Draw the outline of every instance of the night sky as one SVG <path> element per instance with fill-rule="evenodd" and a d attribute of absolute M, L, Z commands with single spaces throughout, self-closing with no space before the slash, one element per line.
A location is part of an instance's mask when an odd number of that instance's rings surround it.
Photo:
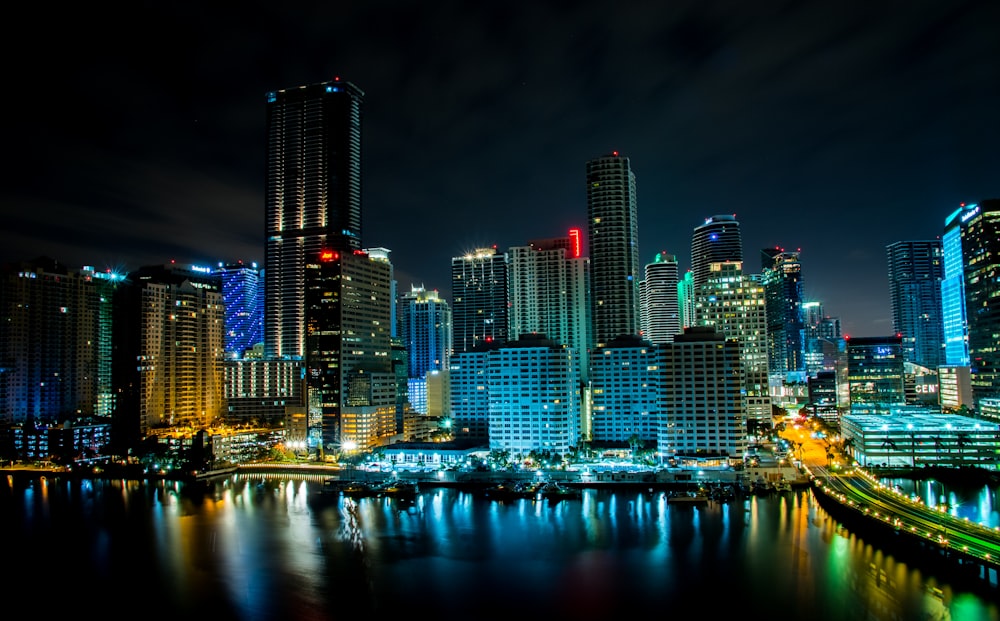
<path fill-rule="evenodd" d="M 0 261 L 19 261 L 47 255 L 68 265 L 126 270 L 167 262 L 263 261 L 265 92 L 342 77 L 364 89 L 363 150 L 364 246 L 390 248 L 401 291 L 416 283 L 450 296 L 450 258 L 482 246 L 508 247 L 586 227 L 585 161 L 615 151 L 629 157 L 637 180 L 641 263 L 662 251 L 677 255 L 682 270 L 689 268 L 691 230 L 713 214 L 735 214 L 742 226 L 746 271 L 760 271 L 759 249 L 770 245 L 800 250 L 807 298 L 819 300 L 851 337 L 892 334 L 885 247 L 894 241 L 938 238 L 946 216 L 961 203 L 1000 197 L 1000 2 L 456 2 L 428 3 L 371 2 L 263 3 L 133 3 L 117 14 L 93 4 L 12 9 L 3 43 L 5 83 Z"/>

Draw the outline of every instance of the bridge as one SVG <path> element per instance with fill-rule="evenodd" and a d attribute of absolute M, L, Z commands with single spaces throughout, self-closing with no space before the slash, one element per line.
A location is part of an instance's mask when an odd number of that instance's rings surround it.
<path fill-rule="evenodd" d="M 814 494 L 820 505 L 831 515 L 851 527 L 874 534 L 878 545 L 895 544 L 932 557 L 935 566 L 955 571 L 965 577 L 974 577 L 995 588 L 1000 584 L 1000 529 L 958 518 L 940 510 L 931 508 L 882 484 L 871 474 L 859 468 L 843 473 L 834 473 L 821 466 L 810 466 Z"/>

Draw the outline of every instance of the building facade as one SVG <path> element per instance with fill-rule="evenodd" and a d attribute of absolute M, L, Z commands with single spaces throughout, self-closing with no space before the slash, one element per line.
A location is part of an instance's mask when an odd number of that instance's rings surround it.
<path fill-rule="evenodd" d="M 941 240 L 896 241 L 887 246 L 888 276 L 891 307 L 894 331 L 902 336 L 902 351 L 904 360 L 933 370 L 945 363 L 944 338 L 944 327 L 942 315 L 942 283 L 944 272 Z"/>
<path fill-rule="evenodd" d="M 305 353 L 305 265 L 323 250 L 352 251 L 362 248 L 362 192 L 361 141 L 363 91 L 350 82 L 336 78 L 330 81 L 266 93 L 265 233 L 264 290 L 265 299 L 264 322 L 265 356 L 271 358 L 302 358 Z"/>
<path fill-rule="evenodd" d="M 586 184 L 588 227 L 588 249 L 591 265 L 591 316 L 594 347 L 604 346 L 618 336 L 638 334 L 640 305 L 638 284 L 640 279 L 639 266 L 636 180 L 628 158 L 615 152 L 586 162 Z"/>
<path fill-rule="evenodd" d="M 673 341 L 673 336 L 682 332 L 678 293 L 678 265 L 676 256 L 664 252 L 656 253 L 653 261 L 645 266 L 644 277 L 640 284 L 640 328 L 642 337 L 654 345 Z"/>
<path fill-rule="evenodd" d="M 762 265 L 761 277 L 766 303 L 767 335 L 770 373 L 786 378 L 806 373 L 805 352 L 805 338 L 806 334 L 803 309 L 804 297 L 800 256 L 799 251 L 787 251 L 782 248 L 766 248 L 761 251 Z"/>
<path fill-rule="evenodd" d="M 697 287 L 701 286 L 709 277 L 712 263 L 731 262 L 743 262 L 742 238 L 739 223 L 734 215 L 715 215 L 706 219 L 704 223 L 693 230 L 691 249 L 691 267 L 693 282 L 697 294 Z"/>
<path fill-rule="evenodd" d="M 899 335 L 880 337 L 854 337 L 846 339 L 847 371 L 851 410 L 886 409 L 892 405 L 901 405 L 905 403 L 904 362 L 902 351 L 902 339 Z"/>
<path fill-rule="evenodd" d="M 493 247 L 478 249 L 465 255 L 452 258 L 451 268 L 453 352 L 468 352 L 483 344 L 507 342 L 508 338 L 508 274 L 505 254 Z"/>
<path fill-rule="evenodd" d="M 591 365 L 591 439 L 595 444 L 614 445 L 628 445 L 636 438 L 644 445 L 655 446 L 658 441 L 660 418 L 658 399 L 661 369 L 656 348 L 637 336 L 622 336 L 605 346 L 595 350 Z"/>
<path fill-rule="evenodd" d="M 263 290 L 260 280 L 260 272 L 256 263 L 235 262 L 224 264 L 220 263 L 216 271 L 220 278 L 225 309 L 225 341 L 224 348 L 227 359 L 241 359 L 259 343 L 263 343 Z"/>
<path fill-rule="evenodd" d="M 971 372 L 972 395 L 977 416 L 995 422 L 1000 422 L 1000 199 L 983 200 L 963 215 L 961 237 L 964 271 L 965 302 L 968 325 L 968 341 Z"/>

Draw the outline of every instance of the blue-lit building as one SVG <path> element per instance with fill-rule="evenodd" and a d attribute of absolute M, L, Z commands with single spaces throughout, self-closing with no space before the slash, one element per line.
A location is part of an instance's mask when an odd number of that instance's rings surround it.
<path fill-rule="evenodd" d="M 894 332 L 901 335 L 904 361 L 935 370 L 945 362 L 941 295 L 944 272 L 942 240 L 917 240 L 913 241 L 898 241 L 887 246 L 888 278 Z"/>
<path fill-rule="evenodd" d="M 227 359 L 236 359 L 244 357 L 244 353 L 263 341 L 263 292 L 259 269 L 256 263 L 245 264 L 241 262 L 224 264 L 220 263 L 215 273 L 220 275 L 224 307 L 224 348 Z"/>
<path fill-rule="evenodd" d="M 615 446 L 628 446 L 632 437 L 640 440 L 644 445 L 655 446 L 658 441 L 659 426 L 661 418 L 657 401 L 661 379 L 656 348 L 652 344 L 636 335 L 619 337 L 603 347 L 596 348 L 591 359 L 591 439 L 596 445 Z"/>
<path fill-rule="evenodd" d="M 452 258 L 451 269 L 453 349 L 454 353 L 471 351 L 482 344 L 501 343 L 508 341 L 508 269 L 506 255 L 497 251 L 496 247 L 479 248 L 462 256 Z"/>
<path fill-rule="evenodd" d="M 961 215 L 961 241 L 964 271 L 965 302 L 967 319 L 972 395 L 977 416 L 995 422 L 1000 422 L 1000 198 L 981 201 Z"/>
<path fill-rule="evenodd" d="M 964 262 L 962 250 L 962 224 L 973 211 L 977 209 L 977 204 L 967 205 L 963 203 L 946 218 L 942 243 L 942 252 L 943 274 L 941 284 L 941 292 L 943 335 L 945 347 L 945 364 L 955 366 L 969 366 L 968 337 L 968 326 L 966 318 L 964 274 Z"/>

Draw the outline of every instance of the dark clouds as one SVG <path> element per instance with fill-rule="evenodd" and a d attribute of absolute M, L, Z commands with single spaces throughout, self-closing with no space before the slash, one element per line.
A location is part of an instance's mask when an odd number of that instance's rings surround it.
<path fill-rule="evenodd" d="M 264 92 L 343 76 L 365 90 L 364 151 L 365 244 L 391 248 L 402 289 L 415 282 L 447 292 L 450 258 L 474 246 L 497 244 L 503 248 L 585 225 L 584 161 L 617 149 L 630 157 L 637 176 L 642 260 L 664 249 L 688 265 L 691 230 L 710 214 L 735 213 L 742 224 L 747 269 L 759 269 L 758 249 L 772 244 L 801 249 L 807 290 L 855 336 L 891 333 L 884 246 L 897 240 L 935 238 L 956 203 L 999 195 L 1000 5 L 987 2 L 826 3 L 778 2 L 444 3 L 246 3 L 223 7 L 203 3 L 137 4 L 131 13 L 102 14 L 93 6 L 12 18 L 10 24 L 27 36 L 2 43 L 9 67 L 4 169 L 0 197 L 4 218 L 2 259 L 27 259 L 44 253 L 68 264 L 127 265 L 180 261 L 262 260 Z"/>

